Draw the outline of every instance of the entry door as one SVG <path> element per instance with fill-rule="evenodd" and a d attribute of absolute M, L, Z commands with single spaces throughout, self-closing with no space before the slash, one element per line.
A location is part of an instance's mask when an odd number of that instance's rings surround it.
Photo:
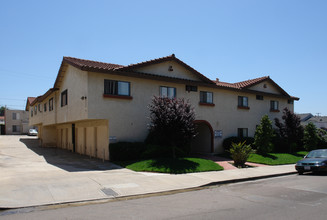
<path fill-rule="evenodd" d="M 73 152 L 77 151 L 75 149 L 75 144 L 76 146 L 75 141 L 75 124 L 72 124 L 72 137 L 73 151 Z"/>

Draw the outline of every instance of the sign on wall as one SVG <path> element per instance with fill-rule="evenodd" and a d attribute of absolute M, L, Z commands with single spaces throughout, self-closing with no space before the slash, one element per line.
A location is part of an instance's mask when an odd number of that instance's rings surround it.
<path fill-rule="evenodd" d="M 214 130 L 214 137 L 217 138 L 222 137 L 223 132 L 221 131 L 223 130 Z"/>

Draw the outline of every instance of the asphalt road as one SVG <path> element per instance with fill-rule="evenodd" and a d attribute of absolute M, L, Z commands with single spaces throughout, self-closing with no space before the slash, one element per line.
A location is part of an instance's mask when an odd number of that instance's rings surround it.
<path fill-rule="evenodd" d="M 217 186 L 202 190 L 159 196 L 121 201 L 117 201 L 100 204 L 93 204 L 74 206 L 69 206 L 57 208 L 51 207 L 45 207 L 30 209 L 11 210 L 0 212 L 0 219 L 81 219 L 234 219 L 298 219 L 312 220 L 321 219 L 327 219 L 327 175 L 292 175 L 287 176 L 227 185 Z"/>

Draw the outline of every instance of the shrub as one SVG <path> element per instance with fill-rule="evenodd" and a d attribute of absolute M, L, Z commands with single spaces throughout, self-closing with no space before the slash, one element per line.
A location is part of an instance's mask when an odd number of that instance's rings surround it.
<path fill-rule="evenodd" d="M 327 131 L 322 129 L 317 129 L 318 139 L 318 148 L 327 148 Z"/>
<path fill-rule="evenodd" d="M 266 115 L 262 117 L 260 125 L 256 128 L 254 140 L 254 146 L 256 146 L 257 152 L 260 154 L 266 154 L 272 152 L 273 148 L 272 139 L 274 136 L 274 131 L 272 127 L 272 123 L 268 116 Z"/>
<path fill-rule="evenodd" d="M 309 151 L 316 149 L 317 149 L 318 145 L 319 139 L 316 126 L 311 122 L 310 123 L 306 125 L 304 130 L 303 145 L 306 150 Z"/>
<path fill-rule="evenodd" d="M 238 144 L 234 143 L 232 143 L 232 145 L 230 149 L 230 153 L 232 158 L 234 161 L 234 165 L 237 167 L 244 167 L 246 162 L 253 150 L 251 147 L 251 145 L 246 145 L 245 142 L 239 142 Z"/>
<path fill-rule="evenodd" d="M 291 153 L 297 150 L 301 150 L 303 145 L 302 141 L 303 137 L 303 128 L 300 123 L 300 119 L 297 115 L 292 112 L 287 108 L 286 107 L 283 111 L 282 122 L 277 118 L 275 118 L 275 124 L 278 129 L 279 135 L 286 140 L 288 149 L 290 153 Z"/>
<path fill-rule="evenodd" d="M 148 144 L 147 146 L 146 144 L 146 150 L 142 153 L 141 158 L 144 159 L 151 159 L 156 158 L 169 157 L 171 153 L 170 148 L 166 146 L 156 145 L 152 144 Z"/>
<path fill-rule="evenodd" d="M 113 161 L 123 161 L 140 159 L 142 154 L 146 149 L 146 145 L 142 142 L 120 142 L 116 143 L 113 143 L 109 145 L 109 152 L 110 160 Z"/>
<path fill-rule="evenodd" d="M 176 151 L 182 151 L 182 147 L 187 145 L 196 134 L 196 128 L 194 123 L 195 117 L 195 113 L 193 107 L 189 103 L 183 99 L 178 99 L 174 98 L 172 99 L 165 97 L 157 97 L 155 96 L 149 106 L 150 114 L 151 125 L 150 126 L 151 138 L 157 141 L 161 142 L 160 145 L 170 146 L 172 150 L 172 156 L 175 157 L 176 155 Z"/>
<path fill-rule="evenodd" d="M 223 142 L 223 147 L 226 152 L 230 152 L 229 151 L 232 145 L 232 143 L 240 143 L 244 142 L 249 145 L 252 145 L 254 142 L 254 138 L 252 137 L 239 137 L 233 136 L 231 137 L 225 138 Z"/>
<path fill-rule="evenodd" d="M 289 147 L 286 139 L 281 137 L 280 138 L 279 132 L 278 134 L 275 130 L 275 135 L 272 140 L 272 143 L 274 147 L 274 152 L 277 153 L 289 153 Z"/>

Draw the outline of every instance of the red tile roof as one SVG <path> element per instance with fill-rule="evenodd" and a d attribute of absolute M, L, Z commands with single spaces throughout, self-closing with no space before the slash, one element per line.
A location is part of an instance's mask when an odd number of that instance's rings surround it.
<path fill-rule="evenodd" d="M 209 79 L 194 69 L 177 58 L 176 58 L 174 54 L 172 54 L 172 55 L 156 59 L 134 64 L 131 64 L 127 66 L 115 64 L 100 62 L 82 59 L 71 57 L 65 57 L 63 58 L 63 62 L 65 62 L 78 68 L 82 70 L 89 71 L 125 71 L 134 72 L 136 68 L 149 65 L 163 62 L 173 60 L 185 67 L 187 69 L 188 69 L 196 75 L 205 82 L 208 83 L 213 84 L 213 82 Z M 145 73 L 141 73 L 137 71 L 134 73 L 143 74 L 147 74 Z M 154 74 L 150 74 L 148 75 L 152 75 Z"/>
<path fill-rule="evenodd" d="M 71 57 L 64 57 L 63 60 L 64 61 L 80 69 L 85 70 L 97 69 L 102 70 L 112 70 L 117 68 L 124 67 L 123 65 L 114 64 L 101 62 L 88 60 Z"/>
<path fill-rule="evenodd" d="M 38 102 L 41 102 L 55 91 L 58 90 L 54 88 L 50 88 L 47 92 L 42 95 L 41 95 L 37 97 L 28 97 L 27 100 L 26 104 L 25 111 L 28 111 L 28 105 L 31 105 L 29 106 L 33 105 Z"/>
<path fill-rule="evenodd" d="M 134 64 L 131 64 L 122 68 L 119 69 L 123 70 L 132 69 L 136 67 L 146 66 L 147 65 L 161 62 L 165 61 L 174 60 L 172 59 L 177 59 L 174 54 L 171 55 L 155 59 Z"/>
<path fill-rule="evenodd" d="M 132 70 L 138 67 L 146 66 L 149 65 L 163 62 L 172 60 L 178 63 L 183 66 L 197 76 L 203 81 L 210 84 L 213 84 L 213 82 L 202 74 L 193 68 L 182 61 L 175 57 L 175 54 L 172 54 L 172 55 L 155 59 L 135 64 L 132 64 L 125 67 L 122 67 L 116 70 Z"/>
<path fill-rule="evenodd" d="M 58 88 L 59 84 L 63 77 L 64 72 L 67 67 L 65 64 L 69 64 L 84 71 L 90 71 L 107 73 L 143 78 L 147 78 L 168 81 L 181 82 L 181 81 L 189 83 L 197 84 L 205 86 L 215 87 L 216 86 L 227 89 L 234 89 L 238 90 L 249 91 L 248 88 L 264 81 L 269 80 L 283 95 L 288 97 L 292 99 L 299 100 L 295 97 L 292 97 L 288 94 L 277 84 L 267 76 L 262 77 L 239 82 L 235 83 L 231 83 L 216 81 L 212 81 L 188 65 L 182 61 L 177 58 L 172 53 L 172 55 L 151 60 L 134 64 L 131 64 L 127 66 L 109 63 L 100 62 L 82 59 L 71 57 L 64 57 L 58 73 L 58 75 L 53 88 Z M 182 79 L 170 76 L 163 76 L 154 74 L 139 72 L 137 68 L 145 66 L 159 63 L 172 60 L 180 64 L 200 78 L 202 82 L 197 81 Z"/>
<path fill-rule="evenodd" d="M 229 83 L 217 81 L 215 81 L 216 85 L 220 87 L 231 88 L 241 90 L 245 90 L 257 84 L 267 80 L 268 81 L 274 85 L 282 94 L 290 98 L 290 99 L 299 100 L 299 98 L 297 97 L 291 96 L 285 91 L 276 83 L 268 76 L 263 76 L 265 77 L 261 77 L 244 81 L 243 81 L 236 83 Z"/>
<path fill-rule="evenodd" d="M 257 78 L 244 81 L 243 81 L 236 83 L 226 83 L 228 82 L 215 81 L 216 85 L 223 87 L 233 88 L 238 89 L 242 89 L 250 87 L 261 82 L 265 80 L 270 79 L 269 76 L 265 76 L 263 77 Z"/>
<path fill-rule="evenodd" d="M 29 104 L 33 103 L 33 101 L 37 98 L 35 97 L 28 97 L 27 100 Z"/>
<path fill-rule="evenodd" d="M 269 76 L 265 76 L 263 77 L 257 78 L 244 81 L 236 83 L 234 84 L 239 88 L 247 88 L 255 85 L 265 80 L 269 79 Z"/>
<path fill-rule="evenodd" d="M 28 97 L 27 100 L 25 110 L 26 111 L 30 110 L 28 109 L 28 105 L 32 105 L 32 104 L 36 99 L 36 97 Z"/>

